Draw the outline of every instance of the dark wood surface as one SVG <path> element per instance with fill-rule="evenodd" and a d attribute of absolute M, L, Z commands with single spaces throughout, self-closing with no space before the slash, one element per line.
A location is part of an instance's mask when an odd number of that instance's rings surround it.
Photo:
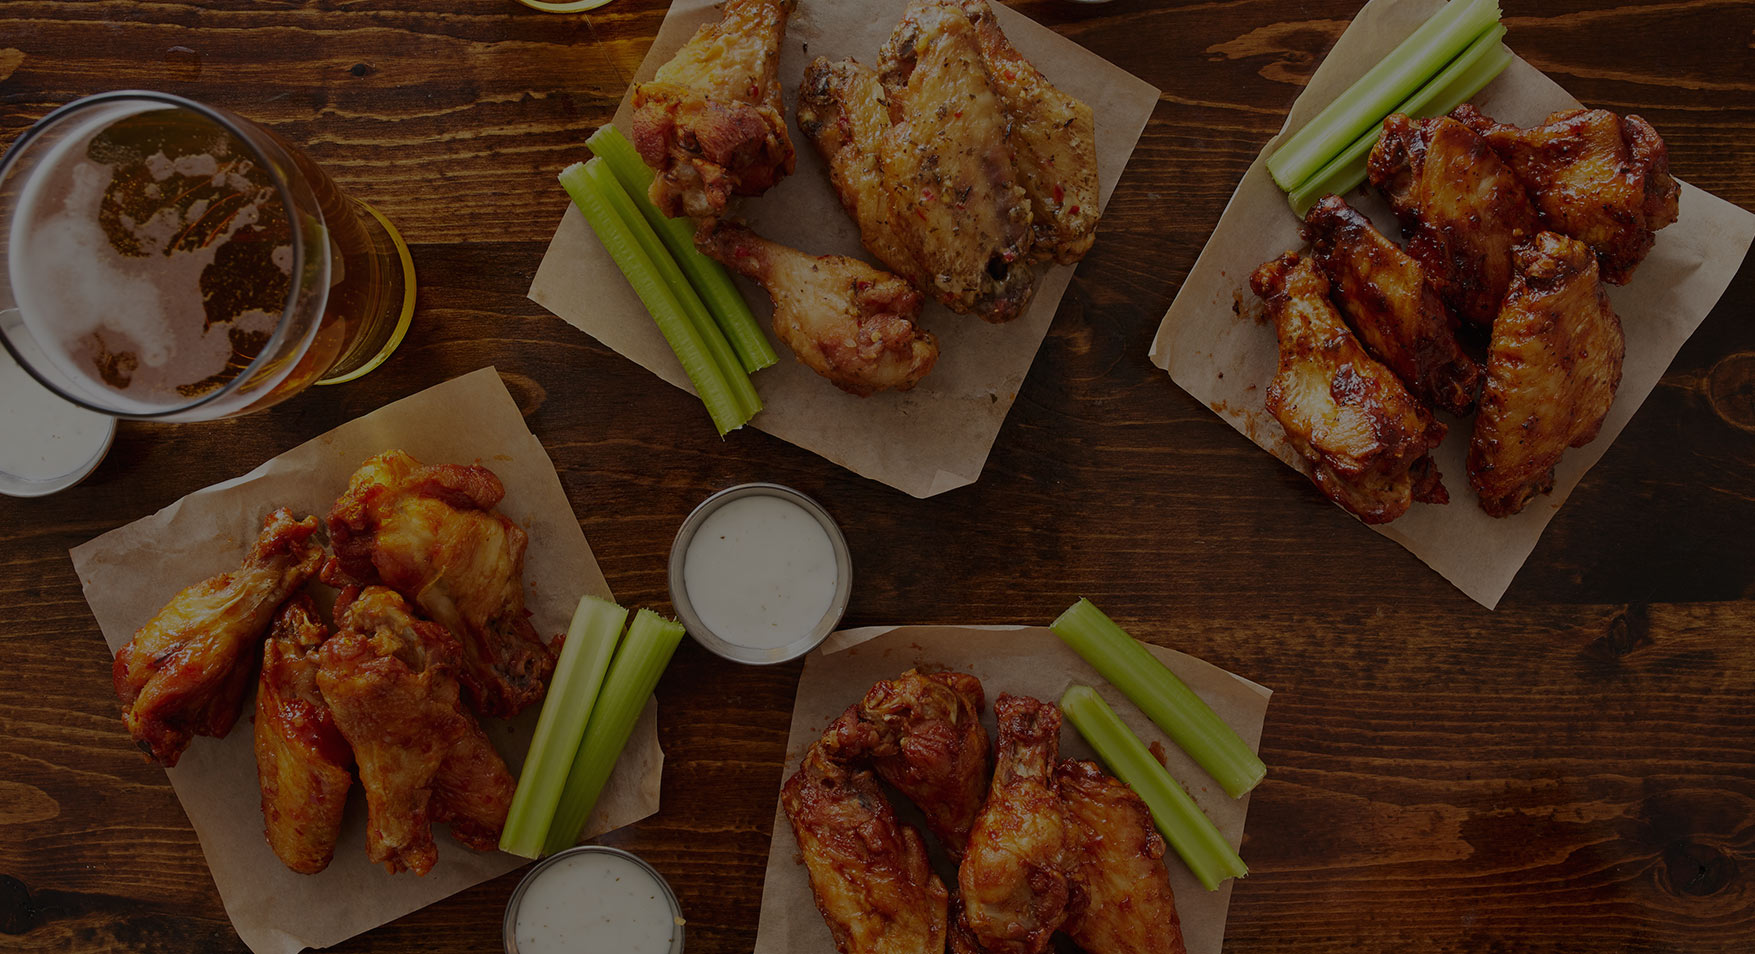
<path fill-rule="evenodd" d="M 67 100 L 109 88 L 156 87 L 227 107 L 273 127 L 401 225 L 421 273 L 417 325 L 399 355 L 360 384 L 315 390 L 261 416 L 197 426 L 124 425 L 109 459 L 84 486 L 48 499 L 0 501 L 0 950 L 241 951 L 164 772 L 138 758 L 117 717 L 107 654 L 66 557 L 68 549 L 392 400 L 489 363 L 497 365 L 550 453 L 611 585 L 623 603 L 666 607 L 665 560 L 674 527 L 701 496 L 735 481 L 782 480 L 824 501 L 844 523 L 860 572 L 847 622 L 1043 622 L 1087 594 L 1138 635 L 1193 653 L 1276 689 L 1261 749 L 1272 773 L 1253 798 L 1243 854 L 1254 872 L 1233 894 L 1226 949 L 1238 952 L 1733 952 L 1755 944 L 1755 266 L 1747 265 L 1628 428 L 1563 508 L 1496 613 L 1477 606 L 1396 545 L 1361 528 L 1150 366 L 1146 346 L 1241 174 L 1359 4 L 1354 0 L 1023 2 L 1023 11 L 1163 89 L 1164 95 L 978 484 L 919 502 L 756 431 L 716 441 L 698 404 L 529 303 L 524 294 L 565 202 L 552 177 L 612 111 L 664 15 L 661 1 L 621 0 L 591 15 L 546 16 L 502 0 L 7 0 L 0 8 L 0 142 Z M 684 900 L 691 952 L 729 954 L 751 948 L 797 665 L 740 669 L 686 643 L 659 689 L 666 766 L 661 813 L 607 840 L 639 851 L 665 873 Z M 1588 104 L 1643 114 L 1666 136 L 1677 175 L 1747 208 L 1755 204 L 1755 5 L 1742 0 L 1617 4 L 1596 0 L 1505 0 L 1513 47 Z M 339 946 L 338 951 L 494 951 L 510 874 Z"/>

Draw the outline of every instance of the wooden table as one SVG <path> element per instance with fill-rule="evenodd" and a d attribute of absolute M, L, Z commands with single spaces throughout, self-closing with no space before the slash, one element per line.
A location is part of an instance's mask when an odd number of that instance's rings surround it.
<path fill-rule="evenodd" d="M 67 559 L 68 549 L 394 399 L 492 362 L 549 450 L 616 595 L 626 604 L 667 606 L 665 558 L 674 527 L 703 495 L 736 481 L 782 480 L 824 501 L 846 526 L 861 581 L 846 622 L 1045 622 L 1083 593 L 1136 633 L 1198 655 L 1275 688 L 1261 751 L 1272 773 L 1255 795 L 1243 852 L 1254 872 L 1233 895 L 1227 948 L 1239 952 L 1478 951 L 1747 951 L 1755 936 L 1755 296 L 1755 267 L 1746 266 L 1618 442 L 1572 496 L 1496 613 L 1483 610 L 1393 543 L 1367 532 L 1150 366 L 1146 345 L 1240 176 L 1358 5 L 1357 0 L 1066 3 L 1034 0 L 1022 10 L 1165 90 L 1159 106 L 978 484 L 920 502 L 756 431 L 715 440 L 697 403 L 528 302 L 524 295 L 565 203 L 553 174 L 582 155 L 584 135 L 610 115 L 664 15 L 658 0 L 621 0 L 591 15 L 545 16 L 503 0 L 7 0 L 0 12 L 0 140 L 7 142 L 53 107 L 97 90 L 141 86 L 185 94 L 269 124 L 401 225 L 421 275 L 417 325 L 396 359 L 357 385 L 312 391 L 264 415 L 192 427 L 124 424 L 108 461 L 81 487 L 45 500 L 0 499 L 0 948 L 29 951 L 241 951 L 164 772 L 138 758 L 118 719 L 106 652 Z M 740 669 L 686 643 L 659 689 L 666 768 L 660 814 L 608 839 L 650 858 L 682 895 L 692 953 L 727 954 L 751 948 L 797 665 Z M 1643 114 L 1666 136 L 1675 173 L 1736 203 L 1755 206 L 1755 5 L 1731 0 L 1619 5 L 1596 0 L 1506 1 L 1513 47 L 1589 104 Z M 506 875 L 341 946 L 346 951 L 492 951 L 516 875 Z"/>

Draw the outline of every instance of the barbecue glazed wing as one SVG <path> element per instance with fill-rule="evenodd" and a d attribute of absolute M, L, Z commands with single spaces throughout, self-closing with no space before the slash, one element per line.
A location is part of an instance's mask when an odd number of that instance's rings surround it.
<path fill-rule="evenodd" d="M 1062 715 L 1056 706 L 1032 698 L 1001 694 L 994 704 L 998 731 L 998 753 L 990 794 L 972 829 L 958 873 L 958 886 L 964 905 L 964 925 L 989 954 L 1040 954 L 1069 915 L 1071 847 L 1066 817 L 1054 773 Z"/>
<path fill-rule="evenodd" d="M 1330 281 L 1334 298 L 1362 343 L 1420 399 L 1436 408 L 1464 416 L 1472 407 L 1480 387 L 1481 369 L 1462 349 L 1456 337 L 1457 321 L 1430 283 L 1421 265 L 1375 229 L 1369 220 L 1332 194 L 1310 209 L 1305 219 L 1304 237 L 1313 244 L 1314 258 Z"/>
<path fill-rule="evenodd" d="M 524 604 L 523 571 L 527 534 L 493 508 L 505 494 L 493 472 L 481 466 L 424 465 L 402 451 L 389 451 L 364 462 L 327 518 L 334 556 L 323 572 L 323 581 L 339 586 L 383 583 L 414 602 L 427 616 L 448 628 L 463 649 L 462 665 L 458 675 L 471 701 L 484 716 L 509 716 L 542 698 L 556 656 L 530 625 Z"/>
<path fill-rule="evenodd" d="M 1519 512 L 1531 498 L 1552 489 L 1555 466 L 1567 447 L 1583 447 L 1596 437 L 1621 378 L 1624 344 L 1622 327 L 1598 279 L 1598 262 L 1584 242 L 1546 231 L 1516 250 L 1516 271 L 1509 294 L 1495 322 L 1487 361 L 1487 384 L 1480 402 L 1468 457 L 1469 479 L 1487 513 L 1498 518 Z"/>
<path fill-rule="evenodd" d="M 1478 134 L 1447 116 L 1420 120 L 1394 113 L 1384 121 L 1381 137 L 1369 156 L 1369 180 L 1386 196 L 1400 220 L 1410 256 L 1421 263 L 1442 297 L 1461 317 L 1485 328 L 1490 325 L 1511 282 L 1511 247 L 1533 237 L 1537 231 L 1536 213 L 1522 184 Z"/>
<path fill-rule="evenodd" d="M 1598 256 L 1602 281 L 1624 285 L 1654 244 L 1654 232 L 1676 221 L 1680 188 L 1668 171 L 1667 148 L 1658 133 L 1639 116 L 1620 117 L 1605 110 L 1572 109 L 1552 113 L 1540 126 L 1528 129 L 1497 123 L 1467 103 L 1454 110 L 1452 116 L 1485 138 L 1490 147 L 1506 161 L 1534 199 L 1542 227 L 1586 242 Z"/>
<path fill-rule="evenodd" d="M 310 596 L 300 593 L 283 605 L 265 642 L 255 710 L 254 739 L 266 839 L 277 856 L 294 872 L 312 874 L 323 870 L 332 859 L 352 779 L 353 753 L 337 727 L 317 685 L 317 650 L 329 635 Z"/>
<path fill-rule="evenodd" d="M 658 173 L 649 189 L 650 198 L 668 216 L 717 217 L 732 195 L 758 196 L 794 170 L 795 156 L 787 132 L 777 68 L 786 26 L 797 0 L 725 0 L 721 21 L 705 26 L 648 82 L 636 85 L 633 95 L 632 141 L 644 161 Z"/>
<path fill-rule="evenodd" d="M 1444 436 L 1445 426 L 1419 404 L 1389 369 L 1366 353 L 1328 300 L 1329 283 L 1310 261 L 1290 252 L 1256 269 L 1250 285 L 1267 304 L 1276 326 L 1279 345 L 1279 368 L 1266 396 L 1266 407 L 1284 426 L 1289 443 L 1313 464 L 1312 479 L 1332 500 L 1368 523 L 1385 523 L 1405 513 L 1413 500 L 1444 502 L 1448 499 L 1427 454 Z"/>
<path fill-rule="evenodd" d="M 277 607 L 314 577 L 322 561 L 322 548 L 310 540 L 318 525 L 314 516 L 297 521 L 285 508 L 272 512 L 239 569 L 211 577 L 179 592 L 113 657 L 113 682 L 129 733 L 141 749 L 166 767 L 174 767 L 194 736 L 224 737 L 235 723 L 256 665 L 256 650 L 268 630 Z"/>
<path fill-rule="evenodd" d="M 978 678 L 964 673 L 946 672 L 923 674 L 911 669 L 894 680 L 880 681 L 869 690 L 860 706 L 860 718 L 875 727 L 877 740 L 870 753 L 876 773 L 919 807 L 929 828 L 953 859 L 960 858 L 972 824 L 986 798 L 989 780 L 988 737 L 979 717 L 984 708 L 984 694 Z"/>
<path fill-rule="evenodd" d="M 1018 178 L 1029 197 L 1032 210 L 1033 254 L 1064 264 L 1079 262 L 1094 242 L 1100 211 L 1093 112 L 1087 105 L 1059 90 L 1009 43 L 986 0 L 961 0 L 961 7 L 973 25 L 987 76 L 1010 123 L 1010 136 Z"/>
<path fill-rule="evenodd" d="M 861 754 L 870 746 L 870 727 L 862 725 L 853 705 L 807 751 L 800 769 L 784 784 L 780 799 L 796 836 L 819 910 L 831 930 L 839 954 L 943 954 L 946 945 L 947 891 L 931 868 L 919 832 L 898 820 L 872 771 L 864 766 Z"/>
<path fill-rule="evenodd" d="M 1062 761 L 1055 773 L 1068 818 L 1072 877 L 1080 900 L 1076 913 L 1064 930 L 1088 954 L 1186 954 L 1173 892 L 1164 860 L 1165 845 L 1143 800 L 1125 784 L 1105 774 L 1092 761 Z"/>
<path fill-rule="evenodd" d="M 940 353 L 935 337 L 917 325 L 922 298 L 906 281 L 851 258 L 830 255 L 814 256 L 761 238 L 746 227 L 721 221 L 696 237 L 703 252 L 765 287 L 774 303 L 773 324 L 776 335 L 805 364 L 846 392 L 864 397 L 882 390 L 910 390 L 932 367 Z"/>

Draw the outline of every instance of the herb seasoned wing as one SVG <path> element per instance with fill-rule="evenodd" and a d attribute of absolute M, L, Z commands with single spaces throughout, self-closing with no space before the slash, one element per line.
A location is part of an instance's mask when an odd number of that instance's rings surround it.
<path fill-rule="evenodd" d="M 281 607 L 263 649 L 263 662 L 257 691 L 253 737 L 267 841 L 278 857 L 294 872 L 310 874 L 323 870 L 332 859 L 352 781 L 353 755 L 317 685 L 317 650 L 329 635 L 310 596 L 300 593 Z"/>

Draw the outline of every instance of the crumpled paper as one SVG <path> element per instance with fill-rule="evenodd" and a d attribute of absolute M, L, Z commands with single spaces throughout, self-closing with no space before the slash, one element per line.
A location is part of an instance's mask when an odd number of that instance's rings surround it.
<path fill-rule="evenodd" d="M 988 705 L 983 717 L 991 739 L 995 735 L 991 703 L 1002 692 L 1056 701 L 1071 684 L 1091 685 L 1146 744 L 1161 743 L 1168 768 L 1233 847 L 1240 848 L 1250 795 L 1232 799 L 1139 710 L 1046 627 L 998 626 L 907 626 L 854 629 L 833 633 L 819 650 L 808 657 L 799 684 L 787 746 L 784 780 L 796 771 L 808 747 L 834 719 L 878 680 L 892 678 L 912 667 L 967 672 L 981 679 Z M 835 949 L 830 933 L 818 911 L 790 824 L 777 802 L 754 954 L 792 954 Z M 1194 690 L 1254 750 L 1258 750 L 1271 690 L 1196 658 L 1148 643 L 1146 648 Z M 1220 954 L 1233 880 L 1207 892 L 1168 847 L 1166 858 L 1188 954 Z M 1080 759 L 1097 758 L 1070 722 L 1061 733 L 1061 757 Z M 948 886 L 954 885 L 954 868 L 939 871 Z M 897 798 L 898 814 L 907 817 L 913 808 Z"/>
<path fill-rule="evenodd" d="M 1502 520 L 1485 515 L 1467 482 L 1465 460 L 1472 424 L 1441 414 L 1451 431 L 1433 457 L 1452 496 L 1449 505 L 1417 504 L 1399 520 L 1371 528 L 1399 543 L 1488 609 L 1497 604 L 1554 516 L 1583 475 L 1604 454 L 1735 276 L 1755 235 L 1755 214 L 1683 183 L 1678 221 L 1657 233 L 1656 245 L 1627 286 L 1605 286 L 1626 332 L 1626 357 L 1622 381 L 1599 436 L 1586 447 L 1568 450 L 1558 466 L 1553 491 L 1530 502 L 1522 513 Z M 1277 347 L 1271 322 L 1256 320 L 1263 308 L 1248 285 L 1249 274 L 1259 264 L 1302 245 L 1296 217 L 1266 171 L 1265 160 L 1289 131 L 1300 128 L 1440 7 L 1444 0 L 1371 0 L 1354 19 L 1294 104 L 1281 133 L 1268 143 L 1243 178 L 1213 234 L 1161 324 L 1149 354 L 1183 388 L 1264 449 L 1304 474 L 1310 467 L 1285 441 L 1280 425 L 1265 409 L 1265 393 L 1277 367 Z M 1565 90 L 1522 59 L 1518 59 L 1472 101 L 1495 120 L 1526 126 L 1537 124 L 1551 112 L 1580 105 Z M 1401 234 L 1385 201 L 1369 190 L 1346 197 L 1389 237 Z M 1514 26 L 1506 41 L 1515 50 L 1517 34 Z"/>
<path fill-rule="evenodd" d="M 180 590 L 204 578 L 237 567 L 271 510 L 283 506 L 322 518 L 366 457 L 398 448 L 427 463 L 483 464 L 498 474 L 507 491 L 498 509 L 529 532 L 525 577 L 531 621 L 545 638 L 564 631 L 581 594 L 612 597 L 545 450 L 531 432 L 495 369 L 489 366 L 381 408 L 288 451 L 244 475 L 189 494 L 159 512 L 105 534 L 70 551 L 83 591 L 112 652 L 120 648 Z M 257 954 L 292 954 L 306 947 L 325 948 L 528 863 L 526 859 L 498 852 L 476 853 L 457 844 L 442 825 L 434 825 L 440 860 L 427 876 L 391 875 L 366 858 L 364 791 L 354 784 L 333 863 L 315 876 L 292 873 L 266 844 L 252 739 L 253 703 L 247 701 L 243 714 L 225 739 L 197 738 L 167 775 L 198 837 L 222 901 L 241 939 Z M 663 756 L 657 737 L 655 700 L 650 700 L 586 828 L 588 837 L 632 823 L 657 811 Z M 521 766 L 540 707 L 536 705 L 512 721 L 483 720 L 482 724 L 515 774 Z M 108 691 L 108 669 L 90 677 Z M 113 731 L 126 734 L 118 714 Z"/>

